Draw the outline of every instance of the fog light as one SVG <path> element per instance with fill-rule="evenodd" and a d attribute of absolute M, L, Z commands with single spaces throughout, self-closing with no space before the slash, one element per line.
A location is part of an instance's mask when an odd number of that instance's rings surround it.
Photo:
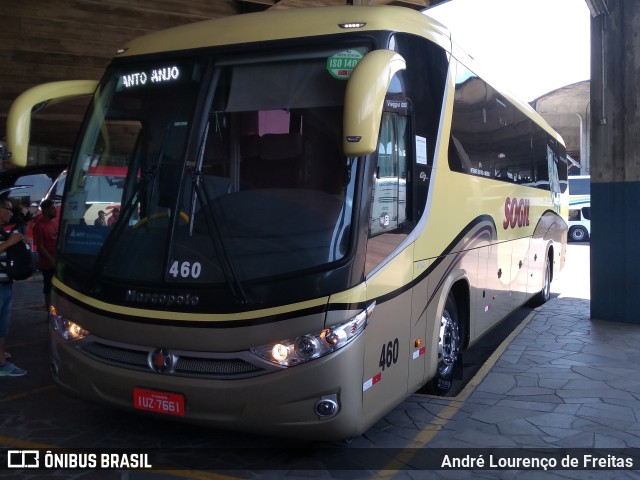
<path fill-rule="evenodd" d="M 334 416 L 338 413 L 339 407 L 336 395 L 331 395 L 323 397 L 317 402 L 315 406 L 315 410 L 319 417 L 324 419 L 329 418 Z"/>

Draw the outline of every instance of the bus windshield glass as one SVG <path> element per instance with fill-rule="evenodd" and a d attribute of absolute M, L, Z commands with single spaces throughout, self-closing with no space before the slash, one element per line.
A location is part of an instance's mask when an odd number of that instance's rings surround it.
<path fill-rule="evenodd" d="M 288 58 L 282 55 L 270 60 L 236 62 L 202 58 L 115 63 L 107 72 L 94 99 L 66 183 L 60 230 L 60 260 L 71 268 L 88 269 L 101 277 L 137 282 L 178 282 L 230 284 L 311 270 L 319 271 L 344 258 L 349 250 L 357 161 L 341 155 L 342 106 L 346 81 L 330 75 L 326 59 L 337 52 L 323 51 Z"/>

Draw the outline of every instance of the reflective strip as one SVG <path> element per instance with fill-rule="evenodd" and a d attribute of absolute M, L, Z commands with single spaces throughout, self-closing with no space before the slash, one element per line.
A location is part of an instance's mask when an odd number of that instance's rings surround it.
<path fill-rule="evenodd" d="M 367 390 L 373 386 L 380 381 L 381 381 L 381 377 L 382 373 L 380 372 L 370 379 L 364 382 L 363 387 L 363 392 Z"/>

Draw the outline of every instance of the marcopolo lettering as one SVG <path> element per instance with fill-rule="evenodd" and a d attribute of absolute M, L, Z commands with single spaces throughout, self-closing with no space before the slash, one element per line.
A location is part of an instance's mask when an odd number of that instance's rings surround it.
<path fill-rule="evenodd" d="M 529 226 L 529 215 L 530 203 L 529 199 L 519 198 L 521 199 L 515 198 L 507 197 L 504 204 L 504 209 L 505 217 L 503 223 L 503 228 L 505 229 L 519 227 L 519 228 Z"/>
<path fill-rule="evenodd" d="M 126 302 L 131 303 L 136 303 L 149 305 L 166 306 L 195 306 L 199 304 L 199 296 L 188 293 L 183 295 L 177 294 L 165 294 L 144 292 L 140 292 L 134 289 L 128 289 L 125 298 Z"/>

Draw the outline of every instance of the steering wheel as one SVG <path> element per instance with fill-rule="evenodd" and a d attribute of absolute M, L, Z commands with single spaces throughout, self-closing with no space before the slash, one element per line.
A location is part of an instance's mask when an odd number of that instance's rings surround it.
<path fill-rule="evenodd" d="M 159 212 L 154 214 L 150 216 L 141 218 L 136 224 L 131 227 L 133 228 L 138 228 L 142 226 L 151 221 L 161 218 L 168 217 L 170 213 L 166 211 L 164 212 Z M 189 215 L 185 211 L 180 211 L 179 214 L 180 218 L 189 224 L 190 219 Z"/>

